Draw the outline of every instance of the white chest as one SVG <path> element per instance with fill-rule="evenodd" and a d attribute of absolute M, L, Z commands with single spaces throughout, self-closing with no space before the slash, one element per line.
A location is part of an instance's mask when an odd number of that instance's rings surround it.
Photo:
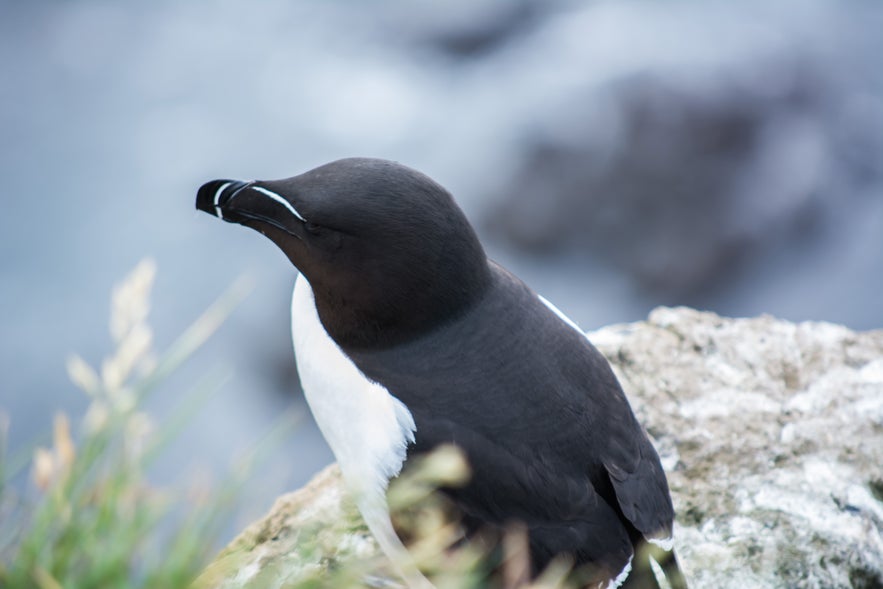
<path fill-rule="evenodd" d="M 308 281 L 302 275 L 297 278 L 292 299 L 292 334 L 297 365 L 307 402 L 323 435 L 334 453 L 347 483 L 355 493 L 364 494 L 384 493 L 389 479 L 399 473 L 405 458 L 407 444 L 414 440 L 415 423 L 408 409 L 382 386 L 368 380 L 328 335 L 320 321 L 316 310 L 313 292 Z"/>
<path fill-rule="evenodd" d="M 407 444 L 414 441 L 415 423 L 407 407 L 381 386 L 368 380 L 328 335 L 319 319 L 310 283 L 301 274 L 296 280 L 292 303 L 292 331 L 297 366 L 307 402 L 322 433 L 334 453 L 346 483 L 353 494 L 365 521 L 380 546 L 410 587 L 417 589 L 432 589 L 432 585 L 422 576 L 394 531 L 390 518 L 385 493 L 389 480 L 400 472 L 405 459 Z"/>

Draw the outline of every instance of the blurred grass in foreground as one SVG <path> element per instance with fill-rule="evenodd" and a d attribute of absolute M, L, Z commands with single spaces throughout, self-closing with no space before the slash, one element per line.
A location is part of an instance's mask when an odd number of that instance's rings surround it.
<path fill-rule="evenodd" d="M 415 458 L 402 475 L 390 483 L 388 498 L 395 527 L 407 537 L 408 550 L 417 565 L 437 589 L 574 589 L 571 563 L 564 559 L 556 559 L 535 579 L 531 581 L 528 541 L 526 527 L 514 523 L 484 539 L 482 535 L 465 542 L 461 525 L 452 515 L 451 505 L 437 489 L 444 487 L 455 488 L 467 483 L 470 475 L 469 465 L 461 450 L 453 445 L 444 445 L 425 456 Z"/>
<path fill-rule="evenodd" d="M 204 343 L 245 295 L 245 286 L 238 282 L 177 339 L 167 352 L 156 358 L 152 350 L 152 331 L 148 324 L 149 297 L 156 266 L 146 259 L 112 293 L 110 329 L 116 348 L 97 371 L 78 356 L 70 357 L 67 367 L 70 378 L 90 399 L 88 410 L 73 435 L 69 418 L 63 414 L 55 416 L 51 448 L 36 448 L 31 463 L 31 477 L 40 494 L 35 500 L 15 496 L 7 481 L 28 464 L 26 459 L 6 459 L 6 449 L 0 443 L 0 586 L 11 589 L 186 587 L 211 557 L 220 530 L 239 484 L 228 480 L 223 493 L 195 487 L 159 488 L 150 484 L 145 473 L 149 465 L 185 425 L 191 411 L 205 402 L 206 394 L 218 388 L 221 378 L 202 383 L 189 394 L 172 418 L 159 427 L 139 407 L 142 400 Z"/>
<path fill-rule="evenodd" d="M 112 293 L 110 329 L 116 348 L 97 371 L 76 355 L 67 364 L 70 380 L 91 399 L 86 414 L 74 432 L 66 414 L 55 415 L 51 446 L 8 459 L 4 435 L 9 423 L 0 414 L 0 587 L 7 589 L 211 588 L 218 584 L 210 564 L 221 527 L 245 478 L 241 476 L 225 481 L 222 490 L 194 486 L 156 487 L 149 482 L 146 471 L 158 454 L 165 450 L 223 378 L 211 378 L 186 395 L 176 413 L 158 427 L 140 407 L 143 400 L 211 336 L 245 295 L 246 287 L 239 281 L 157 358 L 152 351 L 152 332 L 147 322 L 150 292 L 156 270 L 154 263 L 146 259 Z M 260 582 L 273 576 L 272 564 L 247 586 L 256 589 L 282 587 L 286 589 L 380 587 L 400 587 L 395 571 L 418 565 L 439 589 L 464 589 L 484 587 L 551 589 L 564 588 L 570 568 L 566 563 L 555 563 L 533 584 L 527 578 L 527 536 L 517 528 L 505 533 L 500 568 L 492 580 L 486 561 L 494 546 L 463 542 L 461 527 L 446 516 L 446 507 L 436 490 L 441 486 L 457 486 L 468 478 L 468 468 L 460 452 L 451 446 L 422 459 L 391 485 L 389 500 L 397 526 L 406 533 L 412 561 L 392 564 L 376 550 L 373 556 L 349 554 L 344 538 L 356 531 L 368 533 L 360 517 L 353 512 L 298 530 L 303 540 L 293 551 L 302 563 L 320 563 L 280 584 Z M 7 481 L 30 465 L 31 480 L 39 492 L 36 499 L 17 497 Z M 259 446 L 248 459 L 265 450 Z"/>

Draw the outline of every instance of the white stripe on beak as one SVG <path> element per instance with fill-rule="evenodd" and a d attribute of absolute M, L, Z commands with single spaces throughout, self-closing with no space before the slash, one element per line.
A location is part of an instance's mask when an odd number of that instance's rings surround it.
<path fill-rule="evenodd" d="M 223 220 L 224 218 L 219 204 L 219 200 L 224 190 L 232 184 L 232 182 L 227 182 L 220 186 L 217 190 L 214 196 L 213 201 L 214 206 L 217 217 Z"/>

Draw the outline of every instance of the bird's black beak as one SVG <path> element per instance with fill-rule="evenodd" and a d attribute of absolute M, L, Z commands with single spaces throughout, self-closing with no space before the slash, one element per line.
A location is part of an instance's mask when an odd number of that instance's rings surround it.
<path fill-rule="evenodd" d="M 251 182 L 240 181 L 236 180 L 213 180 L 202 185 L 198 191 L 196 201 L 196 208 L 230 222 L 238 222 L 238 220 L 225 217 L 223 211 L 226 204 L 239 192 L 243 189 L 249 186 Z"/>
<path fill-rule="evenodd" d="M 240 224 L 256 230 L 275 240 L 268 230 L 272 227 L 298 239 L 303 238 L 305 220 L 289 201 L 256 181 L 214 180 L 203 184 L 197 192 L 196 208 L 228 222 Z"/>

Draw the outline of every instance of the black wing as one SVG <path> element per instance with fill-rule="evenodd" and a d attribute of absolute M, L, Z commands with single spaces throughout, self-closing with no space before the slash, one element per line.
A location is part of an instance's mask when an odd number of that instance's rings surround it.
<path fill-rule="evenodd" d="M 449 492 L 467 517 L 498 526 L 517 519 L 529 526 L 533 557 L 540 563 L 559 551 L 573 554 L 579 562 L 592 562 L 617 575 L 632 556 L 632 527 L 651 538 L 666 536 L 671 528 L 672 510 L 666 482 L 658 458 L 633 414 L 609 364 L 582 334 L 560 319 L 532 291 L 508 272 L 495 266 L 496 286 L 473 310 L 426 337 L 392 349 L 346 352 L 369 378 L 381 383 L 410 409 L 417 425 L 414 452 L 428 451 L 440 443 L 455 443 L 466 452 L 474 473 L 467 488 Z"/>
<path fill-rule="evenodd" d="M 417 442 L 411 451 L 417 453 L 430 450 L 441 443 L 454 443 L 465 450 L 472 470 L 471 479 L 465 487 L 444 490 L 458 507 L 473 531 L 502 530 L 516 520 L 527 527 L 534 573 L 540 572 L 556 555 L 568 554 L 580 565 L 592 563 L 598 582 L 617 577 L 629 563 L 633 554 L 632 541 L 618 514 L 596 490 L 586 475 L 570 470 L 541 449 L 509 439 L 504 443 L 493 440 L 458 423 L 417 412 Z"/>

